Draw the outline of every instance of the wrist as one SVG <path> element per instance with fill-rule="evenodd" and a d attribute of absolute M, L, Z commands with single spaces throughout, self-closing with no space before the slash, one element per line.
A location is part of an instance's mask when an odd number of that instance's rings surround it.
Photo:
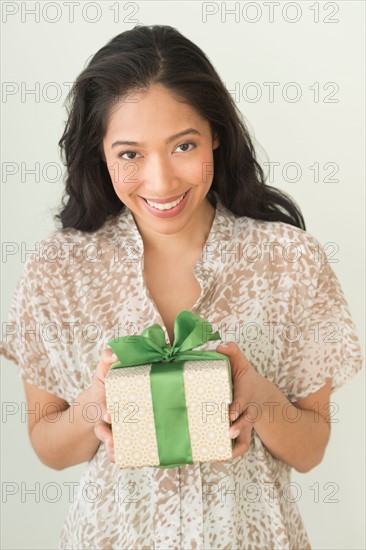
<path fill-rule="evenodd" d="M 258 414 L 259 418 L 255 424 L 256 427 L 258 427 L 264 423 L 266 423 L 266 412 L 270 403 L 274 403 L 276 399 L 276 392 L 278 392 L 277 386 L 269 380 L 263 376 L 258 374 L 257 392 L 258 398 L 257 397 L 258 410 L 259 410 Z"/>

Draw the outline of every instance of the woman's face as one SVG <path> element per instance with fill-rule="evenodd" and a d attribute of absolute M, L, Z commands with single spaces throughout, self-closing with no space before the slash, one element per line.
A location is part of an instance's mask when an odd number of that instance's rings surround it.
<path fill-rule="evenodd" d="M 105 158 L 115 191 L 120 200 L 132 211 L 138 225 L 162 233 L 170 234 L 179 232 L 188 224 L 194 224 L 207 209 L 207 195 L 213 179 L 213 151 L 219 144 L 218 139 L 213 140 L 208 122 L 200 117 L 198 113 L 187 104 L 179 102 L 161 85 L 153 85 L 146 91 L 132 93 L 122 100 L 112 109 L 106 135 L 103 141 Z M 148 204 L 147 200 L 156 204 Z"/>

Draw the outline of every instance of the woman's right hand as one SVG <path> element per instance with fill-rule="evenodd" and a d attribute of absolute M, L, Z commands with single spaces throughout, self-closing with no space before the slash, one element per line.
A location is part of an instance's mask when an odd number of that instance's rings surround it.
<path fill-rule="evenodd" d="M 99 405 L 99 410 L 101 413 L 94 425 L 94 432 L 97 438 L 105 444 L 108 458 L 111 462 L 115 462 L 112 430 L 111 429 L 111 415 L 107 413 L 106 400 L 105 385 L 104 380 L 109 371 L 111 364 L 118 361 L 118 359 L 110 348 L 105 348 L 102 351 L 94 376 L 91 387 L 91 401 Z"/>

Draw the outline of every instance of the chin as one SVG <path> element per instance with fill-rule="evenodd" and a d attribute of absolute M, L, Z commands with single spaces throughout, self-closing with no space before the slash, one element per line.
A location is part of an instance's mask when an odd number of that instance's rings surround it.
<path fill-rule="evenodd" d="M 184 219 L 182 218 L 178 219 L 168 218 L 165 219 L 161 218 L 157 218 L 155 222 L 153 219 L 152 223 L 149 219 L 148 225 L 152 228 L 163 234 L 171 234 L 175 233 L 183 228 L 189 220 L 189 217 Z M 147 223 L 147 216 L 142 219 Z"/>

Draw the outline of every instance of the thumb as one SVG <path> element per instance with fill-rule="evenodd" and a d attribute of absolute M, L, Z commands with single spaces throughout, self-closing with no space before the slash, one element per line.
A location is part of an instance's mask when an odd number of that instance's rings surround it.
<path fill-rule="evenodd" d="M 248 361 L 241 351 L 238 345 L 234 342 L 231 341 L 224 344 L 219 344 L 216 349 L 216 351 L 228 357 L 230 361 L 233 383 L 233 400 L 229 407 L 229 416 L 232 421 L 235 421 L 244 409 L 246 403 L 243 395 L 242 394 L 242 385 L 240 381 L 247 371 L 248 364 L 250 365 Z"/>
<path fill-rule="evenodd" d="M 238 347 L 236 343 L 232 341 L 231 341 L 224 343 L 220 343 L 216 348 L 219 353 L 222 353 L 227 355 L 231 355 L 235 352 Z"/>
<path fill-rule="evenodd" d="M 118 358 L 110 348 L 107 348 L 102 351 L 97 369 L 97 377 L 103 382 L 109 371 L 110 367 L 113 363 L 118 361 Z"/>
<path fill-rule="evenodd" d="M 216 349 L 217 352 L 222 354 L 228 356 L 230 361 L 233 378 L 235 378 L 245 373 L 249 365 L 248 361 L 237 344 L 232 341 L 227 342 L 219 344 Z"/>

